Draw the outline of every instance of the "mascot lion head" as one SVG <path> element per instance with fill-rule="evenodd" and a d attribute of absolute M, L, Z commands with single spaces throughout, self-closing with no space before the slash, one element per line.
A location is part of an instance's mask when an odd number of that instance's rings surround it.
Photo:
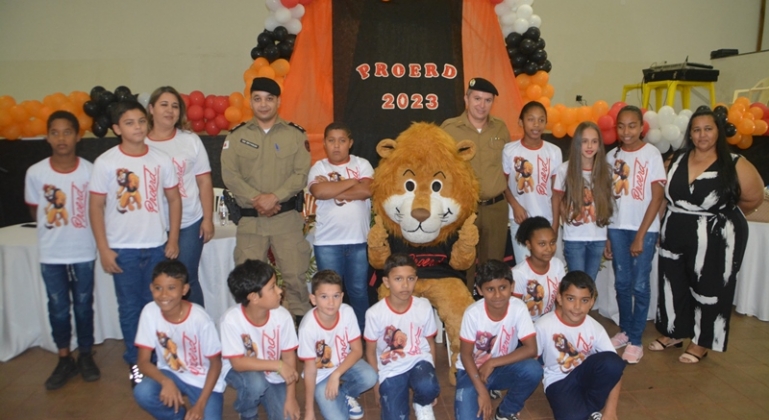
<path fill-rule="evenodd" d="M 450 234 L 458 230 L 464 222 L 477 208 L 479 185 L 469 161 L 475 154 L 475 144 L 468 140 L 457 142 L 438 126 L 428 123 L 414 123 L 395 140 L 384 139 L 377 146 L 377 151 L 382 159 L 377 167 L 372 185 L 372 200 L 376 213 L 380 215 L 387 231 L 417 246 L 429 246 L 445 241 Z"/>

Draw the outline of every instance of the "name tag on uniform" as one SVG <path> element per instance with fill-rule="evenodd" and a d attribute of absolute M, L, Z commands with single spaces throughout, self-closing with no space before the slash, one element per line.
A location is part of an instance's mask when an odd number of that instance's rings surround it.
<path fill-rule="evenodd" d="M 260 148 L 259 147 L 259 145 L 249 141 L 241 138 L 240 141 L 240 142 L 256 149 Z"/>

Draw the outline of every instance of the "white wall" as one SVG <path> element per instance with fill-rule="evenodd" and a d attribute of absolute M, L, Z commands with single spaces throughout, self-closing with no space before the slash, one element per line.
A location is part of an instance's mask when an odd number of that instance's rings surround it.
<path fill-rule="evenodd" d="M 243 89 L 242 73 L 250 63 L 249 53 L 262 29 L 266 11 L 263 0 L 231 0 L 220 2 L 205 0 L 1 0 L 0 5 L 0 95 L 13 95 L 17 100 L 38 99 L 57 91 L 88 90 L 99 83 L 110 90 L 123 83 L 137 92 L 150 91 L 159 85 L 170 84 L 185 92 L 200 88 L 204 93 L 226 94 Z M 709 63 L 709 51 L 721 48 L 737 48 L 742 52 L 753 51 L 756 45 L 760 0 L 535 0 L 534 11 L 544 20 L 541 29 L 553 67 L 551 82 L 557 90 L 553 101 L 575 106 L 575 95 L 580 94 L 590 103 L 601 98 L 611 103 L 620 99 L 622 85 L 641 82 L 641 69 L 655 62 L 679 63 L 688 55 L 690 61 Z M 640 103 L 640 91 L 636 98 L 628 98 L 628 103 Z M 752 85 L 755 80 L 745 80 L 744 85 Z"/>

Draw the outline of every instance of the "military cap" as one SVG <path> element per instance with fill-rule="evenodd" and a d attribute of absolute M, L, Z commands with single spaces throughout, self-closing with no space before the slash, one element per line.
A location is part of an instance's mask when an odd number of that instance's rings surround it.
<path fill-rule="evenodd" d="M 280 96 L 281 92 L 280 86 L 273 80 L 269 78 L 263 77 L 254 78 L 249 92 L 259 91 L 263 91 L 271 94 L 275 96 Z"/>
<path fill-rule="evenodd" d="M 489 81 L 485 79 L 481 78 L 474 78 L 469 80 L 468 88 L 473 90 L 490 93 L 496 96 L 499 95 L 498 91 L 494 85 Z"/>

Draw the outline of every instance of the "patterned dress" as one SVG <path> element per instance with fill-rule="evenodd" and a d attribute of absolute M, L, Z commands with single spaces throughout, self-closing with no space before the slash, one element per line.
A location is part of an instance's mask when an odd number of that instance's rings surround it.
<path fill-rule="evenodd" d="M 683 153 L 671 164 L 665 194 L 668 204 L 661 231 L 661 244 L 659 254 L 659 294 L 656 321 L 657 330 L 666 336 L 679 339 L 692 337 L 694 344 L 717 351 L 726 351 L 730 317 L 735 293 L 736 276 L 741 266 L 748 237 L 748 224 L 743 214 L 734 201 L 720 195 L 718 190 L 720 186 L 718 162 L 712 164 L 689 185 L 688 153 Z M 732 165 L 741 156 L 732 154 Z"/>

